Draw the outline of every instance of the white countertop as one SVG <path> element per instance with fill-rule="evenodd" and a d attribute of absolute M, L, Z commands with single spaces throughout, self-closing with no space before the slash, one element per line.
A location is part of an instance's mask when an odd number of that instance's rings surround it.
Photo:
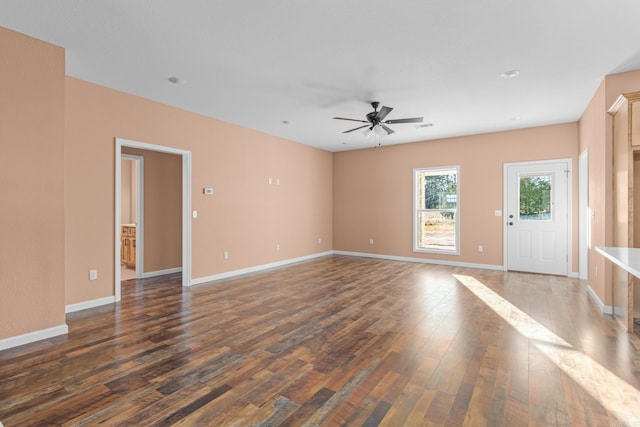
<path fill-rule="evenodd" d="M 612 247 L 602 247 L 598 246 L 594 249 L 606 258 L 640 279 L 640 248 Z"/>

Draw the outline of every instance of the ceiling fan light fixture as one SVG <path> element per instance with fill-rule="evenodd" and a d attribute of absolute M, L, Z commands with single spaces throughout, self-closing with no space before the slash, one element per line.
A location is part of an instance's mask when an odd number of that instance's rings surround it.
<path fill-rule="evenodd" d="M 377 136 L 382 137 L 387 135 L 388 134 L 386 130 L 380 126 L 378 125 L 377 125 L 373 127 L 373 131 Z"/>
<path fill-rule="evenodd" d="M 365 137 L 369 137 L 370 136 L 372 132 L 372 128 L 371 128 L 368 127 L 363 130 L 363 134 Z"/>

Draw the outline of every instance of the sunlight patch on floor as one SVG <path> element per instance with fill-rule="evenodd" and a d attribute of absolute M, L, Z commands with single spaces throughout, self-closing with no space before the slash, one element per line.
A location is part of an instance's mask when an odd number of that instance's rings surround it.
<path fill-rule="evenodd" d="M 512 304 L 497 294 L 473 277 L 453 274 L 454 277 L 521 334 L 531 340 L 537 348 L 541 351 L 563 371 L 600 403 L 614 416 L 620 421 L 630 426 L 640 426 L 640 392 L 629 384 L 583 353 L 575 349 L 567 342 L 546 328 Z"/>

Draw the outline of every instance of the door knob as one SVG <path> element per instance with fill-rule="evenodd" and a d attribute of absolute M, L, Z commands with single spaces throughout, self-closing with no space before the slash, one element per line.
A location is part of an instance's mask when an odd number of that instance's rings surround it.
<path fill-rule="evenodd" d="M 513 222 L 509 222 L 508 225 L 512 226 L 513 224 Z"/>

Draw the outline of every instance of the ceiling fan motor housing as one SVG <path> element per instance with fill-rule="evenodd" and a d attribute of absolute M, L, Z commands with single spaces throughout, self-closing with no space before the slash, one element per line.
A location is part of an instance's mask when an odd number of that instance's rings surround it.
<path fill-rule="evenodd" d="M 378 113 L 377 109 L 379 105 L 379 102 L 371 102 L 371 106 L 373 107 L 374 111 L 371 112 L 366 115 L 367 120 L 373 124 L 374 126 L 379 123 L 379 120 L 377 120 L 376 116 Z"/>

